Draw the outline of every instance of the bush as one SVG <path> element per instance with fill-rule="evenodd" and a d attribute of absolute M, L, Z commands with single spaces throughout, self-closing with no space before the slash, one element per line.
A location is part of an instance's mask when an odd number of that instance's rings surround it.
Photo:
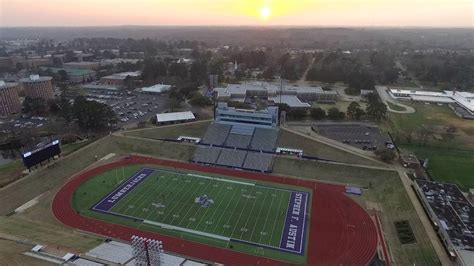
<path fill-rule="evenodd" d="M 329 119 L 334 120 L 343 120 L 345 117 L 345 113 L 340 111 L 338 108 L 334 107 L 333 107 L 329 109 L 327 115 Z"/>
<path fill-rule="evenodd" d="M 383 148 L 385 149 L 377 150 L 376 149 L 375 153 L 382 161 L 387 163 L 392 162 L 395 158 L 396 156 L 394 151 L 387 149 Z"/>
<path fill-rule="evenodd" d="M 191 98 L 189 102 L 192 106 L 203 107 L 212 105 L 212 100 L 207 97 L 204 96 L 199 93 L 195 93 Z"/>
<path fill-rule="evenodd" d="M 326 111 L 321 108 L 317 107 L 316 108 L 312 108 L 310 113 L 312 118 L 316 120 L 320 120 L 325 118 L 326 116 Z"/>
<path fill-rule="evenodd" d="M 302 108 L 294 108 L 289 111 L 288 116 L 292 118 L 293 119 L 300 120 L 306 117 L 307 113 L 307 110 Z"/>

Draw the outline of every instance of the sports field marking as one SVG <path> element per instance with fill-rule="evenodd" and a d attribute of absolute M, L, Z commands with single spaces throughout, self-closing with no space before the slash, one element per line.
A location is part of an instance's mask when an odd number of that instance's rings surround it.
<path fill-rule="evenodd" d="M 201 178 L 215 180 L 225 182 L 234 183 L 244 185 L 254 186 L 255 184 L 256 183 L 252 183 L 239 181 L 227 179 L 218 178 L 214 177 L 205 176 L 201 175 L 191 174 L 188 173 L 187 175 Z"/>
<path fill-rule="evenodd" d="M 163 229 L 188 233 L 201 237 L 207 237 L 218 240 L 235 241 L 257 246 L 299 254 L 304 254 L 304 243 L 305 223 L 307 208 L 308 193 L 227 179 L 156 169 L 142 168 L 121 184 L 98 203 L 94 207 L 107 200 L 112 199 L 112 208 L 99 211 L 140 221 L 149 226 L 157 226 Z M 296 230 L 295 224 L 289 222 L 290 208 L 299 208 L 293 214 L 303 213 L 301 217 L 293 216 L 295 220 L 302 219 Z M 194 197 L 208 195 L 209 199 L 214 201 L 205 206 L 194 203 Z M 282 242 L 286 240 L 286 247 Z M 115 176 L 119 173 L 115 170 Z"/>

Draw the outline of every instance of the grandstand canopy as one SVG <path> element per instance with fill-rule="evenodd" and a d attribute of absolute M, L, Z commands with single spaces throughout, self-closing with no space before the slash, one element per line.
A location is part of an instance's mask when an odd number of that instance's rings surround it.
<path fill-rule="evenodd" d="M 156 117 L 157 119 L 157 123 L 176 122 L 181 121 L 195 120 L 195 118 L 194 114 L 190 111 L 185 111 L 187 112 L 179 112 L 167 113 L 157 114 Z"/>

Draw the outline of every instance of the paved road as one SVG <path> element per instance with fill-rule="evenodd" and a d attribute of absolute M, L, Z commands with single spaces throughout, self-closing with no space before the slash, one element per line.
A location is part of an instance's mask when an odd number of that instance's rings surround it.
<path fill-rule="evenodd" d="M 387 106 L 388 111 L 395 113 L 408 114 L 417 112 L 416 111 L 416 110 L 410 106 L 404 105 L 394 100 L 387 92 L 387 87 L 383 86 L 376 86 L 376 89 L 379 95 L 382 100 Z M 391 109 L 390 105 L 386 103 L 389 102 L 393 104 L 401 107 L 406 109 L 403 111 L 395 110 Z"/>
<path fill-rule="evenodd" d="M 388 165 L 380 162 L 382 167 L 368 167 L 363 165 L 359 165 L 360 167 L 373 168 L 379 168 L 396 170 L 397 171 L 407 193 L 423 226 L 442 265 L 453 265 L 453 262 L 449 259 L 445 250 L 436 232 L 432 226 L 429 218 L 426 214 L 423 208 L 411 186 L 413 182 L 406 174 L 406 169 L 397 163 L 394 165 Z M 370 160 L 376 160 L 364 154 L 359 150 L 355 148 L 333 140 L 319 136 L 308 136 L 296 131 L 286 128 L 284 128 L 294 133 L 307 137 L 334 147 L 357 155 Z"/>

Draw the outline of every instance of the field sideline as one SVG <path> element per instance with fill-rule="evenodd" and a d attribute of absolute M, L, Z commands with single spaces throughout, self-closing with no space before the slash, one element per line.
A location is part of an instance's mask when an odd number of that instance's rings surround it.
<path fill-rule="evenodd" d="M 117 188 L 91 208 L 95 211 L 115 215 L 130 219 L 141 219 L 145 224 L 152 225 L 167 229 L 228 241 L 235 241 L 300 254 L 304 253 L 304 242 L 306 211 L 308 198 L 308 193 L 235 180 L 153 168 L 140 168 L 140 166 L 130 166 L 106 172 L 96 177 L 103 182 L 119 180 L 124 180 Z M 300 228 L 296 241 L 290 241 L 287 219 L 289 209 L 295 206 L 295 195 L 301 196 L 298 212 L 301 222 L 295 224 L 293 228 Z M 205 194 L 212 202 L 211 206 L 204 207 L 194 201 Z M 91 187 L 86 184 L 79 189 L 75 201 L 81 201 L 83 196 Z M 89 194 L 91 198 L 97 195 Z"/>
<path fill-rule="evenodd" d="M 232 262 L 234 257 L 239 255 L 239 262 L 247 264 L 275 265 L 290 264 L 341 264 L 349 263 L 366 264 L 372 259 L 375 253 L 377 238 L 374 225 L 369 216 L 360 206 L 343 194 L 344 186 L 323 184 L 312 181 L 287 178 L 258 173 L 203 166 L 199 165 L 137 156 L 133 156 L 125 159 L 91 169 L 74 177 L 59 190 L 53 201 L 53 213 L 59 221 L 75 228 L 114 238 L 129 239 L 131 235 L 138 235 L 160 239 L 166 243 L 166 249 L 172 252 L 228 264 Z M 230 245 L 209 241 L 204 241 L 201 236 L 192 238 L 181 232 L 167 230 L 143 223 L 141 219 L 133 220 L 91 210 L 91 206 L 99 207 L 97 203 L 104 202 L 103 195 L 107 194 L 107 199 L 118 199 L 117 191 L 123 192 L 121 188 L 110 194 L 117 186 L 119 175 L 112 174 L 112 182 L 108 183 L 97 178 L 100 174 L 118 169 L 131 166 L 140 166 L 134 170 L 158 165 L 163 168 L 195 173 L 202 176 L 223 178 L 233 180 L 232 185 L 247 186 L 241 183 L 255 183 L 254 187 L 269 186 L 272 192 L 290 190 L 296 201 L 298 191 L 310 191 L 314 196 L 315 190 L 318 198 L 311 197 L 311 203 L 308 208 L 313 215 L 308 220 L 308 238 L 305 247 L 308 251 L 303 256 L 273 248 L 251 245 L 242 241 L 231 241 Z M 90 183 L 95 190 L 77 190 Z M 136 178 L 142 174 L 132 171 L 122 176 L 132 175 Z M 237 222 L 238 216 L 224 217 Z M 171 180 L 178 182 L 182 178 L 170 176 Z M 241 208 L 253 212 L 249 206 L 242 205 Z M 214 183 L 224 181 L 206 178 Z M 72 201 L 76 197 L 87 200 L 81 201 Z M 91 197 L 91 193 L 95 193 L 99 198 Z M 291 215 L 295 215 L 293 204 Z M 242 238 L 242 232 L 235 230 Z M 126 182 L 121 182 L 130 189 Z M 234 190 L 241 195 L 242 191 Z M 287 234 L 286 226 L 283 235 Z M 226 181 L 225 189 L 230 181 Z M 357 242 L 361 245 L 351 245 Z M 187 178 L 183 177 L 183 183 Z"/>

